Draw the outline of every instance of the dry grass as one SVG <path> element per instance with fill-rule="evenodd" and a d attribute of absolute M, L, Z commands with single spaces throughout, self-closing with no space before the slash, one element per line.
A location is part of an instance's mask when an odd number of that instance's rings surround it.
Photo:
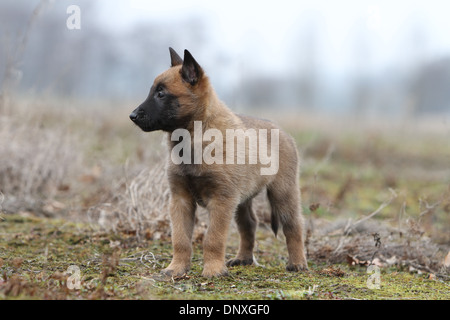
<path fill-rule="evenodd" d="M 63 119 L 57 124 L 47 128 L 43 114 L 41 119 L 34 117 L 38 114 L 34 109 L 36 105 L 25 105 L 17 106 L 15 114 L 3 115 L 0 119 L 0 187 L 2 193 L 6 195 L 3 208 L 8 211 L 15 211 L 28 208 L 37 208 L 46 202 L 55 199 L 59 191 L 64 188 L 64 183 L 72 176 L 75 171 L 80 169 L 80 156 L 78 142 L 73 135 L 71 135 L 67 126 L 67 119 Z"/>
<path fill-rule="evenodd" d="M 139 238 L 144 236 L 148 239 L 158 238 L 162 230 L 167 233 L 169 229 L 168 222 L 168 206 L 170 194 L 165 175 L 164 163 L 160 161 L 150 169 L 144 169 L 134 176 L 125 178 L 125 189 L 122 184 L 120 190 L 116 190 L 116 196 L 108 203 L 104 203 L 91 207 L 88 212 L 88 217 L 91 222 L 98 223 L 102 229 L 115 231 L 119 228 L 127 230 L 133 230 Z"/>

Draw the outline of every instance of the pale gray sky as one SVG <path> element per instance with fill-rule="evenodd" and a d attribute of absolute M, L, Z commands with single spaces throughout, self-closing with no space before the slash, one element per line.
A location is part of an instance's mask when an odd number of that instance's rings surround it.
<path fill-rule="evenodd" d="M 409 54 L 408 39 L 413 27 L 425 34 L 426 38 L 421 54 L 429 58 L 450 54 L 450 21 L 448 17 L 450 10 L 450 1 L 436 0 L 380 0 L 376 1 L 354 0 L 333 1 L 329 0 L 278 1 L 250 1 L 238 0 L 216 1 L 196 0 L 192 1 L 180 0 L 151 1 L 145 0 L 117 1 L 98 0 L 101 11 L 100 21 L 111 31 L 118 32 L 125 31 L 141 21 L 167 22 L 180 20 L 190 16 L 206 18 L 207 33 L 212 37 L 215 51 L 224 50 L 233 58 L 252 56 L 252 64 L 266 64 L 268 72 L 289 71 L 289 49 L 295 47 L 293 42 L 297 41 L 302 29 L 312 25 L 317 26 L 318 42 L 318 59 L 327 72 L 344 72 L 354 61 L 354 38 L 359 33 L 366 39 L 370 57 L 368 65 L 375 69 L 382 68 L 400 60 L 407 63 Z M 411 56 L 417 54 L 411 51 Z"/>

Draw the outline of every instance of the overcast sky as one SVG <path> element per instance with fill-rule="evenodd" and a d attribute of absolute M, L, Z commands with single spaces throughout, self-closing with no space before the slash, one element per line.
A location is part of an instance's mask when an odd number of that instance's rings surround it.
<path fill-rule="evenodd" d="M 269 72 L 285 71 L 289 69 L 289 50 L 295 47 L 302 29 L 315 28 L 317 37 L 317 54 L 321 64 L 329 72 L 344 72 L 355 57 L 354 42 L 358 34 L 367 41 L 370 61 L 366 61 L 374 69 L 388 67 L 399 60 L 407 61 L 409 57 L 416 54 L 411 46 L 411 30 L 416 30 L 420 39 L 419 51 L 429 59 L 450 54 L 450 21 L 449 17 L 450 1 L 438 0 L 417 1 L 411 0 L 370 1 L 356 0 L 327 1 L 319 0 L 288 1 L 284 0 L 270 1 L 248 1 L 240 0 L 212 1 L 196 0 L 192 1 L 180 0 L 151 1 L 145 0 L 117 1 L 98 0 L 98 6 L 101 12 L 100 21 L 109 30 L 120 33 L 130 29 L 133 25 L 142 21 L 149 21 L 166 23 L 193 17 L 206 18 L 207 34 L 211 37 L 215 50 L 225 50 L 230 57 L 252 56 L 252 64 L 262 63 L 266 65 Z M 176 48 L 181 51 L 185 48 Z"/>

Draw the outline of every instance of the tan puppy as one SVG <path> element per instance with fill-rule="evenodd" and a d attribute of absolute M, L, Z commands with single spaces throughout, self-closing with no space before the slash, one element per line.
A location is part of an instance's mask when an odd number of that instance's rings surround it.
<path fill-rule="evenodd" d="M 301 212 L 297 148 L 292 138 L 269 121 L 234 114 L 224 103 L 220 101 L 203 70 L 188 51 L 184 51 L 184 60 L 170 47 L 172 67 L 156 78 L 147 99 L 130 115 L 130 119 L 144 131 L 162 130 L 168 133 L 168 145 L 172 154 L 168 161 L 168 176 L 171 193 L 170 214 L 172 226 L 173 260 L 163 272 L 169 275 L 182 275 L 190 269 L 192 250 L 192 238 L 197 204 L 206 207 L 209 213 L 209 225 L 203 242 L 204 260 L 203 277 L 227 275 L 227 266 L 252 264 L 257 218 L 252 210 L 252 199 L 265 188 L 271 205 L 272 228 L 276 235 L 280 223 L 285 234 L 289 258 L 286 270 L 297 271 L 308 269 L 304 250 L 303 221 Z M 234 215 L 241 239 L 239 250 L 235 258 L 225 263 L 226 241 L 230 224 Z"/>

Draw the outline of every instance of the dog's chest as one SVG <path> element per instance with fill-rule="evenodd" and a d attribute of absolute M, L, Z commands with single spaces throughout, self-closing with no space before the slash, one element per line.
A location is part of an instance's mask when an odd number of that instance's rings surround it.
<path fill-rule="evenodd" d="M 203 207 L 206 207 L 211 198 L 214 197 L 214 192 L 217 191 L 217 185 L 216 181 L 214 181 L 213 177 L 206 175 L 200 176 L 186 175 L 184 179 L 187 179 L 187 183 L 190 191 L 197 204 Z"/>

